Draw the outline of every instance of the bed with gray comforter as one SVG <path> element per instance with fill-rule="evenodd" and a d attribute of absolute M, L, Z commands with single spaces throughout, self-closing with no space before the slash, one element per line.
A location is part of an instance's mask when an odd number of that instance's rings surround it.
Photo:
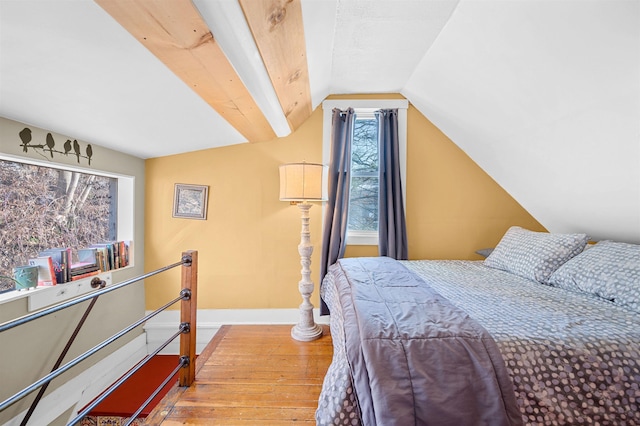
<path fill-rule="evenodd" d="M 487 265 L 481 261 L 397 261 L 387 258 L 353 258 L 340 260 L 331 267 L 321 286 L 321 295 L 331 310 L 331 331 L 334 347 L 333 360 L 325 377 L 316 415 L 318 425 L 566 425 L 573 424 L 640 425 L 640 320 L 634 296 L 608 297 L 579 289 L 569 289 L 576 281 L 563 285 L 549 283 L 549 273 L 545 284 Z M 637 247 L 633 247 L 627 263 L 632 272 L 632 284 L 640 291 L 640 257 L 635 257 Z M 579 274 L 589 268 L 577 264 Z"/>

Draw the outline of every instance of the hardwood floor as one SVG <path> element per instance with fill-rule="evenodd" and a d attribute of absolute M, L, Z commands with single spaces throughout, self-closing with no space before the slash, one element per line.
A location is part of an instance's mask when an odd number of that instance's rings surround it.
<path fill-rule="evenodd" d="M 207 347 L 198 357 L 196 380 L 190 388 L 173 388 L 147 418 L 145 425 L 249 425 L 266 424 L 270 425 L 315 424 L 314 416 L 323 379 L 332 358 L 332 342 L 328 326 L 323 326 L 323 336 L 314 342 L 297 342 L 290 337 L 291 325 L 255 326 L 234 325 L 222 327 Z"/>

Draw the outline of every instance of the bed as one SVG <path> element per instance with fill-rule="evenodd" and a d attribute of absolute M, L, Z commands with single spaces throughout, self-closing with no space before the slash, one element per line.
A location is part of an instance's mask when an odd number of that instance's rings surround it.
<path fill-rule="evenodd" d="M 434 260 L 398 261 L 386 257 L 342 259 L 330 267 L 319 291 L 331 311 L 330 326 L 334 347 L 333 359 L 325 377 L 316 414 L 317 425 L 521 425 L 563 425 L 567 424 L 640 425 L 640 245 L 606 241 L 588 246 L 585 234 L 560 234 L 538 233 L 512 226 L 485 261 Z"/>

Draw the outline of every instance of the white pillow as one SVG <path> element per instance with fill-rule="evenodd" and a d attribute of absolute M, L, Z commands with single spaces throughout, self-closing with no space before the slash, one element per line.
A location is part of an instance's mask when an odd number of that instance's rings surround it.
<path fill-rule="evenodd" d="M 549 278 L 562 264 L 583 251 L 588 239 L 587 234 L 562 234 L 530 231 L 514 225 L 507 231 L 493 251 L 484 261 L 484 265 L 509 272 L 538 282 L 546 284 Z"/>
<path fill-rule="evenodd" d="M 602 241 L 570 260 L 553 273 L 549 280 L 549 284 L 565 289 L 593 294 L 640 313 L 640 245 L 609 241 Z"/>

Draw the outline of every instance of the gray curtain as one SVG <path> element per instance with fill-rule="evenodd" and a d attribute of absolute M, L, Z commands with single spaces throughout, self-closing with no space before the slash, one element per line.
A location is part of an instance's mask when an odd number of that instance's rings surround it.
<path fill-rule="evenodd" d="M 404 212 L 400 168 L 398 133 L 398 109 L 393 109 L 376 111 L 379 127 L 380 180 L 379 185 L 379 255 L 391 257 L 397 259 L 408 259 L 408 252 L 405 216 Z"/>
<path fill-rule="evenodd" d="M 328 201 L 325 212 L 322 245 L 322 251 L 320 281 L 320 287 L 329 267 L 339 259 L 343 257 L 346 246 L 346 234 L 348 219 L 349 189 L 350 183 L 351 143 L 353 130 L 354 110 L 350 108 L 345 111 L 333 109 L 331 140 L 331 154 L 328 175 Z M 324 301 L 321 299 L 320 314 L 325 315 L 329 314 L 329 310 Z"/>

